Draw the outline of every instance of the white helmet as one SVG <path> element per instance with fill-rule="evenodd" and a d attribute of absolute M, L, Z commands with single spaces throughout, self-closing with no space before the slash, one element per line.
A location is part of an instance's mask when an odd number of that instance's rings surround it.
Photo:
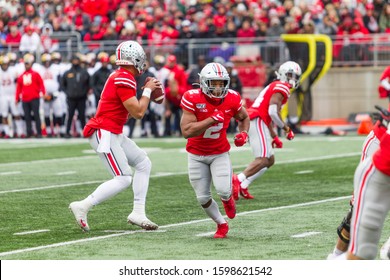
<path fill-rule="evenodd" d="M 283 82 L 287 82 L 288 83 L 295 89 L 299 86 L 300 80 L 302 73 L 300 66 L 295 62 L 291 61 L 289 61 L 282 64 L 277 72 L 275 72 L 277 76 L 277 79 Z"/>
<path fill-rule="evenodd" d="M 212 62 L 214 63 L 209 63 L 204 66 L 199 75 L 200 81 L 200 86 L 204 94 L 211 98 L 223 98 L 227 95 L 229 87 L 230 82 L 230 78 L 228 73 L 224 66 L 219 63 Z M 214 95 L 215 86 L 214 88 L 211 84 L 211 80 L 224 81 L 224 86 L 220 95 Z"/>
<path fill-rule="evenodd" d="M 143 73 L 146 67 L 146 55 L 144 50 L 140 44 L 134 41 L 126 41 L 121 43 L 120 43 L 116 50 L 116 65 L 132 65 L 137 69 L 140 74 Z"/>

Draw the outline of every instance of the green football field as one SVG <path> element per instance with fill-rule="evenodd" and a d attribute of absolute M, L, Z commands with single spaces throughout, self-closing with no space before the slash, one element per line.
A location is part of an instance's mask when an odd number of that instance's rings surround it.
<path fill-rule="evenodd" d="M 90 233 L 83 233 L 76 223 L 68 208 L 70 202 L 85 198 L 103 181 L 111 178 L 85 139 L 74 139 L 0 140 L 0 259 L 33 260 L 259 260 L 323 260 L 332 251 L 337 237 L 336 228 L 348 210 L 353 186 L 353 175 L 360 158 L 361 146 L 365 137 L 357 136 L 331 137 L 325 136 L 297 136 L 292 142 L 285 140 L 283 149 L 275 150 L 276 164 L 249 187 L 255 199 L 237 201 L 237 217 L 229 222 L 230 230 L 227 239 L 217 240 L 212 238 L 216 228 L 215 224 L 206 215 L 198 204 L 188 179 L 185 140 L 180 138 L 136 139 L 137 144 L 148 152 L 153 165 L 147 201 L 147 216 L 160 226 L 158 231 L 149 233 L 127 223 L 127 216 L 131 212 L 133 196 L 131 188 L 92 209 L 87 217 L 91 229 Z M 231 158 L 235 172 L 241 171 L 252 158 L 249 145 L 240 148 L 232 147 Z M 389 217 L 383 233 L 380 246 L 390 235 Z M 220 200 L 216 198 L 223 212 Z"/>

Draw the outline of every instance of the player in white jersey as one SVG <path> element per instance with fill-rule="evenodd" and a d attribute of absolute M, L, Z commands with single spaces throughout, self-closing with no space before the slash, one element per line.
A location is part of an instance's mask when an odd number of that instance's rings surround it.
<path fill-rule="evenodd" d="M 51 67 L 51 54 L 46 53 L 41 56 L 42 65 L 39 65 L 36 69 L 41 76 L 44 82 L 46 93 L 45 98 L 43 102 L 43 107 L 46 130 L 48 137 L 58 137 L 60 128 L 62 124 L 62 118 L 64 113 L 62 104 L 60 99 L 58 98 L 60 85 L 59 81 L 60 77 L 60 73 L 58 67 Z"/>
<path fill-rule="evenodd" d="M 63 63 L 61 54 L 58 52 L 53 52 L 51 55 L 51 61 L 52 63 L 50 67 L 54 69 L 59 72 L 60 78 L 62 78 L 63 74 L 68 70 L 70 69 L 71 65 L 70 63 Z M 67 109 L 66 95 L 61 89 L 57 98 L 57 99 L 62 108 L 61 110 L 63 113 L 61 123 L 60 133 L 61 135 L 65 135 L 66 131 L 65 123 L 68 107 Z"/>
<path fill-rule="evenodd" d="M 21 117 L 21 113 L 18 107 L 15 103 L 16 81 L 18 74 L 15 68 L 9 66 L 10 61 L 8 56 L 1 56 L 0 59 L 1 68 L 0 71 L 0 113 L 2 117 L 2 122 L 4 133 L 4 138 L 10 138 L 16 135 L 17 136 L 22 137 L 23 133 L 23 125 Z M 9 120 L 9 114 L 11 114 L 12 118 L 15 123 L 14 132 L 12 136 Z"/>

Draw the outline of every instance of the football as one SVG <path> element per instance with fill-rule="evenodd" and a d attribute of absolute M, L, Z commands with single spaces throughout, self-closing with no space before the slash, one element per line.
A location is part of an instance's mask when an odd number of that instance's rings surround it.
<path fill-rule="evenodd" d="M 164 100 L 165 94 L 163 88 L 156 88 L 151 94 L 151 101 L 155 102 L 156 103 L 161 104 Z M 145 81 L 145 85 L 149 80 L 156 78 L 151 77 L 147 77 Z"/>

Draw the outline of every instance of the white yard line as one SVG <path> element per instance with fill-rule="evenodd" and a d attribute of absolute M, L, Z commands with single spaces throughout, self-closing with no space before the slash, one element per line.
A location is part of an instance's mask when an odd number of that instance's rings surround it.
<path fill-rule="evenodd" d="M 45 232 L 49 232 L 51 230 L 47 229 L 43 229 L 41 230 L 28 231 L 22 232 L 14 233 L 14 235 L 27 235 L 32 234 Z"/>
<path fill-rule="evenodd" d="M 29 248 L 22 249 L 0 253 L 0 257 L 3 256 L 14 255 L 16 254 L 29 252 L 42 250 L 50 248 L 62 247 L 64 246 L 82 243 L 111 238 L 128 235 L 144 231 L 142 230 L 138 230 L 136 231 L 129 231 L 102 236 L 81 239 L 41 246 Z M 252 214 L 266 212 L 282 210 L 294 208 L 303 207 L 325 203 L 337 201 L 341 200 L 350 199 L 351 196 L 344 196 L 340 197 L 322 200 L 304 203 L 290 205 L 270 208 L 244 212 L 236 214 L 239 216 L 250 215 Z M 186 222 L 164 225 L 159 227 L 159 229 L 165 229 L 179 227 L 187 225 L 206 222 L 211 222 L 211 219 L 202 219 L 198 220 L 194 220 Z"/>
<path fill-rule="evenodd" d="M 76 173 L 76 171 L 64 171 L 66 172 L 61 172 L 55 174 L 57 175 L 71 175 Z"/>
<path fill-rule="evenodd" d="M 4 176 L 13 175 L 19 174 L 22 172 L 20 171 L 12 171 L 8 172 L 0 172 L 0 176 Z"/>
<path fill-rule="evenodd" d="M 0 194 L 13 193 L 21 192 L 32 191 L 42 190 L 60 188 L 69 187 L 82 185 L 93 184 L 101 183 L 104 181 L 88 181 L 84 182 L 76 183 L 71 183 L 56 185 L 47 186 L 31 188 L 21 189 L 11 190 L 1 191 Z"/>
<path fill-rule="evenodd" d="M 323 232 L 305 232 L 303 233 L 290 236 L 293 238 L 303 238 L 309 236 L 321 234 Z"/>
<path fill-rule="evenodd" d="M 56 185 L 38 187 L 22 189 L 14 190 L 10 190 L 0 191 L 0 195 L 2 194 L 18 192 L 34 191 L 41 190 L 59 188 L 69 187 L 83 185 L 101 183 L 105 181 L 103 180 L 99 181 L 89 181 L 76 183 L 72 183 Z M 286 164 L 302 162 L 313 161 L 319 161 L 327 159 L 341 158 L 361 155 L 360 151 L 359 153 L 350 153 L 334 155 L 330 155 L 312 158 L 305 158 L 290 160 L 280 161 L 276 164 Z M 169 172 L 165 173 L 158 173 L 154 175 L 151 175 L 152 178 L 157 177 L 175 176 L 180 175 L 188 174 L 187 170 L 182 172 L 170 173 Z M 245 165 L 234 165 L 234 169 L 247 167 Z M 82 157 L 85 158 L 87 157 Z"/>
<path fill-rule="evenodd" d="M 297 175 L 304 174 L 309 174 L 315 172 L 312 170 L 303 170 L 301 171 L 296 172 L 293 174 L 299 174 Z"/>
<path fill-rule="evenodd" d="M 215 234 L 215 232 L 208 232 L 204 233 L 196 234 L 197 237 L 202 237 L 211 236 Z"/>

